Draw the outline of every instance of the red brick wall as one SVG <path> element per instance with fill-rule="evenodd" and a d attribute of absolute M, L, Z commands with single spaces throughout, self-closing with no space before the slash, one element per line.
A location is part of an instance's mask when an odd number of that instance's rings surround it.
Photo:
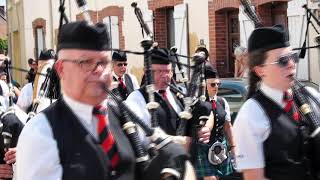
<path fill-rule="evenodd" d="M 256 6 L 262 5 L 267 3 L 276 2 L 287 2 L 291 0 L 251 0 L 252 4 Z"/>
<path fill-rule="evenodd" d="M 211 63 L 217 68 L 220 76 L 224 77 L 227 73 L 228 47 L 227 30 L 227 11 L 235 8 L 239 8 L 239 0 L 228 0 L 218 1 L 214 0 L 209 2 L 208 6 L 209 16 L 209 27 L 210 59 Z"/>
<path fill-rule="evenodd" d="M 95 11 L 89 10 L 88 12 L 90 16 L 91 20 L 93 23 L 97 23 L 98 21 L 98 13 Z M 76 20 L 79 21 L 83 21 L 84 19 L 84 18 L 82 14 L 82 13 L 76 15 Z"/>
<path fill-rule="evenodd" d="M 34 51 L 34 55 L 35 59 L 38 59 L 37 51 L 36 46 L 36 37 L 37 35 L 36 32 L 37 34 L 36 29 L 38 28 L 42 28 L 43 30 L 43 32 L 44 40 L 47 38 L 45 38 L 46 36 L 46 20 L 42 18 L 38 18 L 36 19 L 32 22 L 33 34 L 35 44 Z M 44 41 L 44 44 L 46 44 L 45 41 Z"/>
<path fill-rule="evenodd" d="M 44 33 L 46 33 L 46 20 L 42 18 L 38 18 L 36 19 L 32 22 L 32 26 L 35 34 L 36 27 L 37 28 L 43 28 Z"/>
<path fill-rule="evenodd" d="M 219 71 L 220 74 L 222 75 L 226 73 L 227 56 L 228 56 L 227 52 L 228 52 L 227 30 L 227 16 L 226 12 L 216 12 L 215 15 L 215 26 L 214 26 L 216 29 L 215 38 L 216 48 L 212 51 L 216 54 L 215 58 L 216 56 L 216 66 Z"/>
<path fill-rule="evenodd" d="M 149 9 L 153 11 L 154 19 L 154 33 L 155 41 L 158 42 L 159 47 L 167 47 L 168 45 L 167 38 L 168 34 L 167 22 L 167 13 L 166 11 L 169 6 L 171 8 L 179 4 L 183 4 L 183 0 L 149 0 L 148 3 L 148 5 Z"/>
<path fill-rule="evenodd" d="M 105 7 L 105 8 L 98 12 L 98 21 L 101 22 L 102 22 L 105 17 L 110 16 L 118 16 L 119 30 L 119 45 L 120 49 L 125 49 L 125 39 L 123 33 L 123 29 L 122 25 L 124 20 L 124 11 L 123 7 L 115 6 L 108 6 L 110 7 Z"/>
<path fill-rule="evenodd" d="M 218 69 L 220 76 L 224 77 L 228 72 L 227 67 L 228 54 L 227 23 L 227 11 L 231 10 L 238 9 L 240 4 L 238 0 L 210 0 L 208 4 L 209 18 L 209 28 L 210 60 L 213 65 Z M 270 0 L 251 0 L 253 5 L 257 6 L 257 11 L 261 18 L 263 22 L 267 25 L 271 25 L 275 22 L 279 23 L 279 21 L 286 26 L 287 24 L 286 20 L 287 2 L 290 0 L 276 0 L 278 1 Z"/>
<path fill-rule="evenodd" d="M 272 20 L 271 9 L 267 6 L 258 6 L 257 8 L 256 6 L 256 11 L 261 19 L 263 24 L 266 26 L 271 26 L 272 24 Z"/>
<path fill-rule="evenodd" d="M 239 6 L 239 0 L 212 0 L 214 1 L 209 1 L 209 3 L 212 3 L 211 6 L 209 4 L 209 8 L 211 8 L 215 11 L 218 11 L 222 9 L 229 8 L 237 8 L 238 10 Z"/>
<path fill-rule="evenodd" d="M 176 5 L 184 3 L 183 2 L 183 0 L 149 0 L 148 2 L 148 6 L 150 10 L 155 11 L 157 9 L 167 7 L 172 7 Z"/>
<path fill-rule="evenodd" d="M 5 39 L 7 39 L 7 22 L 5 20 L 1 19 L 0 22 L 0 38 Z"/>
<path fill-rule="evenodd" d="M 159 8 L 161 9 L 156 9 L 154 12 L 154 37 L 156 42 L 158 42 L 159 47 L 167 47 L 167 21 L 166 12 L 166 8 Z"/>
<path fill-rule="evenodd" d="M 262 23 L 266 26 L 271 26 L 277 24 L 281 24 L 285 26 L 287 26 L 287 3 L 285 2 L 278 2 L 276 3 L 269 3 L 258 6 L 257 7 L 257 12 L 262 21 Z"/>
<path fill-rule="evenodd" d="M 217 46 L 216 45 L 216 23 L 215 25 L 216 14 L 214 10 L 214 5 L 213 1 L 209 1 L 208 3 L 209 25 L 209 44 L 210 50 L 209 48 L 210 56 L 210 60 L 213 65 L 216 66 L 216 61 L 217 57 L 216 50 Z"/>

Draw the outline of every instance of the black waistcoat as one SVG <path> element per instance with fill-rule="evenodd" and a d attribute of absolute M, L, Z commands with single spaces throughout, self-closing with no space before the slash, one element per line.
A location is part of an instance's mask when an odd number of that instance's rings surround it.
<path fill-rule="evenodd" d="M 308 145 L 302 135 L 302 129 L 304 126 L 302 123 L 300 124 L 294 121 L 293 118 L 289 117 L 285 111 L 277 104 L 264 95 L 260 90 L 254 97 L 260 104 L 269 118 L 271 129 L 270 134 L 263 144 L 264 153 L 265 159 L 265 176 L 272 180 L 308 180 L 312 179 L 309 174 L 310 170 L 304 159 L 306 157 L 305 152 L 308 147 Z"/>
<path fill-rule="evenodd" d="M 210 141 L 210 142 L 215 143 L 212 141 L 217 141 L 218 139 L 221 143 L 223 141 L 224 137 L 224 131 L 223 127 L 224 127 L 226 113 L 225 110 L 225 105 L 223 100 L 221 97 L 217 97 L 216 105 L 216 109 L 212 109 L 212 111 L 214 115 L 214 126 L 211 132 Z"/>
<path fill-rule="evenodd" d="M 98 142 L 93 137 L 83 126 L 64 101 L 60 98 L 52 105 L 43 111 L 46 116 L 47 117 L 52 129 L 55 140 L 56 139 L 59 151 L 60 162 L 63 169 L 63 180 L 86 180 L 90 179 L 99 180 L 111 180 L 115 179 L 120 180 L 134 180 L 135 164 L 134 154 L 127 138 L 122 131 L 118 121 L 115 116 L 111 111 L 108 111 L 109 127 L 116 140 L 117 146 L 120 156 L 120 162 L 115 171 L 111 172 L 107 167 L 110 167 L 110 161 Z"/>
<path fill-rule="evenodd" d="M 7 132 L 11 134 L 12 134 L 11 142 L 10 144 L 10 148 L 12 148 L 16 147 L 18 140 L 20 134 L 24 126 L 24 125 L 18 118 L 14 113 L 8 113 L 1 118 L 1 123 L 3 123 L 2 132 Z M 6 162 L 4 160 L 4 156 L 5 152 L 4 150 L 5 148 L 4 143 L 4 139 L 2 135 L 0 135 L 0 164 L 6 164 Z M 7 178 L 6 180 L 11 180 L 11 178 Z"/>
<path fill-rule="evenodd" d="M 119 85 L 117 88 L 123 100 L 125 100 L 132 91 L 134 91 L 133 83 L 129 75 L 128 74 L 124 74 L 124 79 L 126 80 L 124 80 L 126 88 L 127 89 L 123 89 L 123 87 Z M 117 78 L 113 76 L 113 80 L 117 82 L 118 80 Z"/>
<path fill-rule="evenodd" d="M 156 113 L 157 117 L 160 128 L 164 130 L 167 134 L 172 135 L 176 135 L 177 129 L 179 125 L 180 121 L 180 119 L 178 115 L 175 110 L 171 107 L 171 105 L 166 102 L 159 93 L 156 92 L 154 93 L 155 101 L 159 103 L 161 105 L 157 108 Z M 147 103 L 148 101 L 148 95 L 144 87 L 141 87 L 139 90 L 143 96 L 146 101 Z M 183 109 L 183 105 L 182 104 L 177 98 L 178 97 L 173 96 L 175 101 L 180 108 Z"/>

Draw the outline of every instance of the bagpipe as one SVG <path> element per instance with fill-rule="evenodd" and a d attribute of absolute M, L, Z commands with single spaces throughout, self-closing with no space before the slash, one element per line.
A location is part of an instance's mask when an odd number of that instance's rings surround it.
<path fill-rule="evenodd" d="M 141 47 L 145 50 L 141 53 L 123 50 L 125 52 L 138 54 L 144 56 L 144 64 L 146 84 L 146 91 L 148 95 L 147 109 L 148 109 L 151 115 L 151 126 L 147 124 L 136 115 L 126 104 L 116 91 L 116 88 L 111 91 L 104 87 L 109 95 L 108 102 L 115 105 L 108 107 L 113 111 L 118 113 L 119 120 L 130 141 L 135 153 L 138 170 L 138 175 L 139 179 L 158 179 L 173 180 L 186 178 L 186 165 L 190 159 L 188 154 L 182 146 L 174 142 L 171 136 L 168 135 L 159 128 L 159 124 L 156 113 L 156 110 L 159 106 L 154 97 L 155 88 L 153 82 L 151 63 L 151 58 L 155 56 L 152 52 L 154 48 L 157 48 L 157 43 L 153 41 L 153 35 L 150 29 L 143 19 L 141 10 L 137 7 L 137 3 L 132 3 L 131 5 L 143 30 L 148 35 L 141 43 Z M 204 73 L 205 59 L 203 55 L 200 53 L 193 57 L 195 64 L 192 82 L 187 88 L 187 95 L 174 85 L 170 87 L 182 96 L 179 97 L 183 98 L 186 106 L 184 110 L 180 115 L 182 123 L 179 125 L 177 135 L 185 135 L 187 120 L 192 118 L 192 111 L 197 110 L 197 115 L 193 117 L 204 121 L 208 119 L 211 110 L 211 106 L 203 106 L 203 101 L 199 100 L 198 96 L 202 90 L 200 91 L 198 87 L 198 81 L 202 81 L 201 85 L 205 86 Z M 91 24 L 92 22 L 89 15 L 87 13 L 86 2 L 83 0 L 77 0 L 78 7 L 83 10 L 82 14 L 86 15 L 85 19 Z M 141 127 L 145 135 L 151 140 L 147 148 L 142 141 L 139 131 L 136 124 Z M 179 65 L 183 65 L 178 60 L 173 61 Z M 205 108 L 210 110 L 206 111 L 203 111 Z M 170 61 L 170 59 L 166 59 L 165 60 Z"/>
<path fill-rule="evenodd" d="M 177 66 L 182 78 L 181 80 L 174 79 L 173 82 L 181 82 L 186 90 L 186 93 L 184 92 L 175 85 L 176 83 L 167 84 L 169 85 L 171 90 L 176 93 L 179 98 L 183 99 L 184 105 L 184 110 L 179 113 L 180 121 L 176 134 L 179 136 L 182 136 L 186 134 L 186 130 L 187 122 L 191 120 L 191 119 L 196 122 L 191 123 L 196 125 L 200 124 L 198 117 L 193 118 L 192 111 L 197 108 L 210 107 L 204 102 L 206 98 L 205 67 L 207 62 L 205 52 L 199 51 L 201 52 L 196 53 L 193 57 L 189 57 L 177 54 L 177 48 L 173 46 L 170 50 L 171 58 L 163 60 L 169 61 Z M 155 113 L 155 109 L 159 106 L 158 103 L 154 102 L 154 89 L 152 73 L 151 65 L 150 60 L 153 57 L 162 58 L 153 54 L 152 53 L 152 48 L 157 48 L 156 44 L 153 40 L 153 35 L 148 26 L 143 19 L 141 10 L 137 7 L 137 3 L 135 2 L 130 5 L 134 8 L 134 11 L 141 26 L 143 31 L 145 31 L 147 35 L 147 38 L 141 42 L 141 45 L 144 49 L 144 64 L 145 68 L 146 88 L 149 98 L 149 103 L 147 103 L 147 107 L 151 115 L 151 121 L 152 127 L 158 127 L 158 124 Z M 180 56 L 186 57 L 192 59 L 194 66 L 189 66 L 180 62 L 179 57 Z M 187 78 L 183 70 L 182 66 L 186 66 L 188 68 L 193 70 L 191 79 L 189 83 Z M 206 115 L 199 115 L 202 117 L 209 117 L 210 112 L 206 111 L 202 111 Z M 204 125 L 206 123 L 200 122 Z"/>
<path fill-rule="evenodd" d="M 159 128 L 152 128 L 137 116 L 116 93 L 108 91 L 109 96 L 111 97 L 109 101 L 113 102 L 116 106 L 107 106 L 110 108 L 120 108 L 117 110 L 112 110 L 115 111 L 122 112 L 122 115 L 118 115 L 122 126 L 127 135 L 134 150 L 136 158 L 139 179 L 147 180 L 152 179 L 177 180 L 186 178 L 184 176 L 186 172 L 186 163 L 189 158 L 188 155 L 181 145 L 180 146 L 172 141 L 171 137 L 165 133 Z M 146 135 L 146 136 L 150 138 L 151 142 L 148 147 L 145 147 L 139 136 L 139 132 L 137 126 L 134 124 L 138 124 L 142 128 Z"/>
<path fill-rule="evenodd" d="M 319 164 L 320 160 L 320 106 L 320 100 L 313 95 L 308 89 L 306 89 L 305 85 L 298 80 L 294 78 L 294 84 L 291 89 L 293 93 L 293 97 L 294 101 L 298 108 L 298 112 L 300 116 L 307 124 L 307 129 L 305 126 L 301 126 L 300 128 L 304 135 L 306 140 L 310 143 L 310 148 L 305 150 L 304 154 L 305 153 L 309 159 L 307 165 L 311 167 L 313 177 L 318 180 L 320 177 L 320 168 Z M 251 3 L 247 0 L 240 0 L 241 4 L 244 8 L 244 11 L 247 15 L 253 22 L 256 28 L 263 27 L 263 25 L 260 19 L 253 9 Z M 304 58 L 301 55 L 306 50 L 305 43 L 302 48 L 296 48 L 296 50 L 301 49 L 300 53 L 300 58 Z M 306 4 L 302 7 L 307 9 Z M 316 22 L 320 25 L 319 21 Z"/>
<path fill-rule="evenodd" d="M 30 112 L 28 112 L 28 120 L 29 120 L 42 110 L 49 106 L 54 100 L 51 98 L 49 98 L 49 91 L 50 83 L 50 77 L 53 70 L 53 66 L 55 59 L 55 54 L 53 50 L 48 50 L 40 52 L 47 55 L 48 60 L 40 64 L 41 60 L 39 63 L 38 71 L 41 73 L 36 73 L 36 76 L 33 85 L 33 103 Z"/>
<path fill-rule="evenodd" d="M 320 100 L 318 99 L 306 89 L 305 85 L 295 79 L 295 83 L 292 88 L 294 101 L 298 107 L 300 116 L 305 119 L 308 125 L 308 130 L 302 129 L 302 130 L 307 132 L 307 139 L 310 143 L 310 149 L 305 151 L 308 155 L 312 172 L 313 175 L 316 180 L 320 180 L 320 169 L 319 165 L 320 159 L 320 153 L 319 155 L 320 149 Z"/>
<path fill-rule="evenodd" d="M 0 141 L 0 149 L 1 157 L 4 157 L 5 152 L 7 152 L 9 148 L 11 148 L 16 147 L 18 140 L 18 138 L 24 126 L 25 121 L 26 123 L 27 116 L 20 108 L 15 105 L 13 101 L 14 95 L 10 67 L 11 61 L 7 59 L 4 60 L 5 67 L 7 74 L 7 82 L 9 89 L 8 100 L 9 98 L 9 106 L 7 109 L 0 113 L 0 134 L 1 132 Z M 1 163 L 5 163 L 1 158 Z M 3 96 L 6 98 L 6 95 Z"/>

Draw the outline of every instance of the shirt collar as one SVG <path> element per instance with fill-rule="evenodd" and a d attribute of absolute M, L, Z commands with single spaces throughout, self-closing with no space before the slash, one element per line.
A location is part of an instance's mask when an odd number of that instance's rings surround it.
<path fill-rule="evenodd" d="M 165 90 L 165 91 L 167 95 L 169 91 L 170 93 L 170 90 L 168 86 Z M 159 93 L 159 90 L 156 91 Z"/>
<path fill-rule="evenodd" d="M 115 77 L 118 81 L 119 76 L 117 75 L 116 74 L 113 70 L 112 73 L 113 77 Z M 123 81 L 124 79 L 124 75 L 120 78 L 122 78 Z"/>
<path fill-rule="evenodd" d="M 73 112 L 77 112 L 75 113 L 74 113 L 81 121 L 87 123 L 87 124 L 91 124 L 93 119 L 92 116 L 93 106 L 88 104 L 85 104 L 81 102 L 75 100 L 65 94 L 62 96 L 66 103 Z"/>
<path fill-rule="evenodd" d="M 282 107 L 284 105 L 283 98 L 283 91 L 273 88 L 272 88 L 264 83 L 262 83 L 260 88 L 263 93 L 269 98 L 275 102 Z"/>
<path fill-rule="evenodd" d="M 217 95 L 213 96 L 215 97 L 209 97 L 210 102 L 212 100 L 218 101 L 217 100 Z"/>

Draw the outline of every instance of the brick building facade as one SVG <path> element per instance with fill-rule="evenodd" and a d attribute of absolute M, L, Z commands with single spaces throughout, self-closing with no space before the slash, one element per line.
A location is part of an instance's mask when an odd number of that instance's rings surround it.
<path fill-rule="evenodd" d="M 233 52 L 236 45 L 240 45 L 240 38 L 239 19 L 238 21 L 239 7 L 240 5 L 238 0 L 225 0 L 223 1 L 211 0 L 208 5 L 209 11 L 209 35 L 210 43 L 211 61 L 217 68 L 219 72 L 222 77 L 232 77 L 234 73 L 234 56 Z M 287 0 L 274 1 L 268 0 L 253 0 L 252 3 L 255 7 L 258 14 L 262 21 L 265 25 L 269 26 L 280 23 L 287 26 Z"/>
<path fill-rule="evenodd" d="M 4 6 L 0 6 L 0 38 L 3 39 L 7 39 L 7 21 Z"/>

